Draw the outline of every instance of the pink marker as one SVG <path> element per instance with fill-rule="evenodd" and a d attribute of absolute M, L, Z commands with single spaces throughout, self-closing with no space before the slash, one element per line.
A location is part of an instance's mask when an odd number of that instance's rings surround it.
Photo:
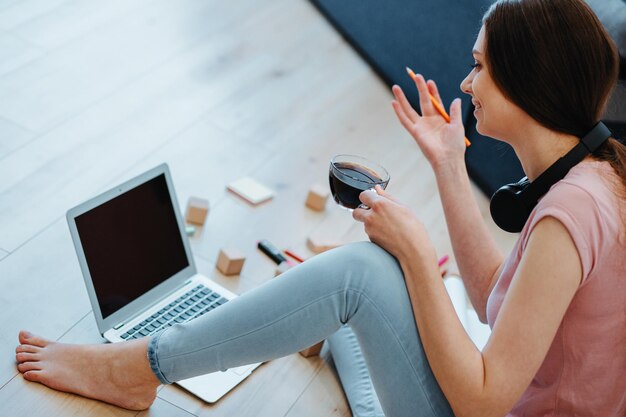
<path fill-rule="evenodd" d="M 443 257 L 439 259 L 438 263 L 438 267 L 440 267 L 444 265 L 444 264 L 448 262 L 449 258 L 449 256 L 448 255 L 444 255 Z"/>

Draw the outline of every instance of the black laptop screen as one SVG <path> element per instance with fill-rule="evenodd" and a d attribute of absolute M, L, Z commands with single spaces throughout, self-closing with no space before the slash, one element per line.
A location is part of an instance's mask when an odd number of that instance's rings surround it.
<path fill-rule="evenodd" d="M 77 217 L 75 221 L 82 246 L 103 317 L 107 317 L 189 265 L 184 246 L 180 233 L 164 173 L 132 189 Z"/>

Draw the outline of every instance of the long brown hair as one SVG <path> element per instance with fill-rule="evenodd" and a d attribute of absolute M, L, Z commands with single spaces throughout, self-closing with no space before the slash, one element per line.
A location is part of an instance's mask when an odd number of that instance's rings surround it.
<path fill-rule="evenodd" d="M 619 57 L 616 46 L 595 14 L 583 0 L 499 0 L 490 7 L 483 19 L 486 38 L 486 62 L 495 83 L 505 96 L 542 125 L 552 130 L 582 137 L 600 120 L 618 78 L 619 68 Z M 621 179 L 622 191 L 617 194 L 626 199 L 626 146 L 611 138 L 592 155 L 599 160 L 608 161 Z"/>

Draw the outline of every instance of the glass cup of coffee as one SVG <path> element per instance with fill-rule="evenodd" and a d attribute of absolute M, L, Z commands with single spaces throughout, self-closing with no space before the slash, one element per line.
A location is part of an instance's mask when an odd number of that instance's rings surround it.
<path fill-rule="evenodd" d="M 359 198 L 360 193 L 366 190 L 371 189 L 378 185 L 385 189 L 390 180 L 390 176 L 385 168 L 360 156 L 340 154 L 331 158 L 329 169 L 329 179 L 331 192 L 336 203 L 349 210 L 353 210 L 361 206 L 361 202 Z"/>

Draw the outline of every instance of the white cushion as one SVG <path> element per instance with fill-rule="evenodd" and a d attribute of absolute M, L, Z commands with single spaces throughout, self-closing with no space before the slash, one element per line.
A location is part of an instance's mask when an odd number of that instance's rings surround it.
<path fill-rule="evenodd" d="M 444 284 L 461 323 L 468 334 L 478 349 L 482 351 L 489 338 L 491 331 L 488 325 L 481 322 L 468 299 L 466 291 L 461 278 L 456 276 L 449 276 L 444 279 Z"/>

